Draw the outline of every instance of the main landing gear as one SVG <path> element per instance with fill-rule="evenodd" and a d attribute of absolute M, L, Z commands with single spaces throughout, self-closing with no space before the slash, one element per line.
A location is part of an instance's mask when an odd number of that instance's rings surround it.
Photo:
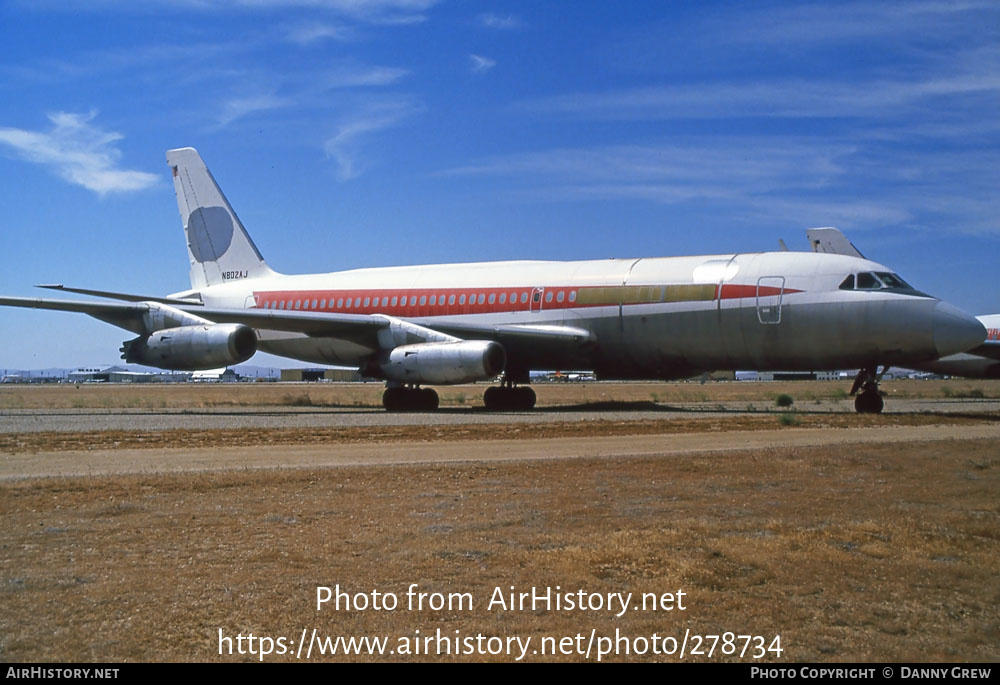
<path fill-rule="evenodd" d="M 439 399 L 437 394 L 434 390 L 426 388 L 399 386 L 389 386 L 384 392 L 382 398 L 383 405 L 386 410 L 391 412 L 424 411 L 436 411 L 439 405 Z"/>
<path fill-rule="evenodd" d="M 877 374 L 877 364 L 871 367 L 860 369 L 851 390 L 850 395 L 855 395 L 855 408 L 858 413 L 881 413 L 885 404 L 878 388 L 878 383 L 887 368 L 883 368 L 882 374 Z"/>
<path fill-rule="evenodd" d="M 529 410 L 534 408 L 536 400 L 536 393 L 528 386 L 515 386 L 509 383 L 505 383 L 501 386 L 492 386 L 485 391 L 483 398 L 486 409 L 492 411 Z"/>
<path fill-rule="evenodd" d="M 386 388 L 382 397 L 383 407 L 390 412 L 426 412 L 438 410 L 439 405 L 439 397 L 433 389 L 414 386 L 392 385 Z M 536 402 L 536 394 L 532 388 L 525 386 L 515 386 L 511 381 L 506 381 L 500 386 L 492 386 L 486 389 L 483 397 L 485 408 L 490 411 L 512 411 L 533 409 Z"/>

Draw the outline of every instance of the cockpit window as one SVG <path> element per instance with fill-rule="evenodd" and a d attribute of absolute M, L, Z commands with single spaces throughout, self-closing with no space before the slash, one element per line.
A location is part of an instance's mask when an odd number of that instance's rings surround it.
<path fill-rule="evenodd" d="M 907 294 L 925 297 L 929 297 L 915 290 L 905 281 L 895 273 L 887 272 L 863 272 L 847 276 L 838 287 L 842 290 L 878 290 L 883 289 L 898 292 L 903 291 Z"/>
<path fill-rule="evenodd" d="M 881 287 L 881 283 L 877 280 L 873 274 L 868 272 L 862 272 L 857 275 L 857 289 L 867 290 L 872 289 L 878 289 Z"/>
<path fill-rule="evenodd" d="M 876 272 L 876 276 L 881 280 L 885 287 L 890 288 L 899 288 L 912 289 L 910 285 L 897 275 L 892 273 L 884 272 Z"/>

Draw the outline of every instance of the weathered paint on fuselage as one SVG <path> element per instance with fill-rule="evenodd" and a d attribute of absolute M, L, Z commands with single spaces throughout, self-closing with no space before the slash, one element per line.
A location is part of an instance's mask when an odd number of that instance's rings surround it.
<path fill-rule="evenodd" d="M 363 269 L 325 274 L 239 279 L 200 290 L 206 305 L 391 315 L 429 326 L 460 320 L 507 324 L 546 324 L 571 326 L 591 331 L 595 341 L 570 352 L 527 348 L 508 349 L 508 364 L 524 368 L 591 368 L 605 377 L 676 378 L 714 369 L 790 369 L 854 368 L 876 364 L 904 365 L 939 357 L 934 335 L 935 312 L 941 301 L 912 291 L 838 289 L 845 277 L 851 273 L 892 271 L 881 264 L 843 255 L 790 252 L 566 262 L 521 261 Z M 261 350 L 310 362 L 358 366 L 378 351 L 348 341 L 258 330 Z"/>

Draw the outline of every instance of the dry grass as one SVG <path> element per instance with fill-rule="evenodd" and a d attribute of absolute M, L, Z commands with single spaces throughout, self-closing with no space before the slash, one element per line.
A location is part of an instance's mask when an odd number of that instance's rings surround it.
<path fill-rule="evenodd" d="M 533 637 L 620 633 L 635 636 L 733 632 L 781 637 L 786 661 L 988 661 L 997 658 L 1000 588 L 997 582 L 1000 440 L 698 455 L 682 459 L 636 459 L 470 464 L 34 480 L 0 485 L 0 660 L 188 661 L 239 660 L 218 655 L 218 631 L 297 639 L 303 628 L 322 634 L 413 636 L 415 631 Z M 685 612 L 630 612 L 618 620 L 604 612 L 486 611 L 494 587 L 521 589 L 542 585 L 594 592 L 686 592 Z M 424 613 L 315 611 L 315 586 L 339 584 L 353 592 L 394 592 L 402 597 L 411 582 L 426 591 L 472 593 L 474 610 Z"/>
<path fill-rule="evenodd" d="M 1000 414 L 993 412 L 943 414 L 937 413 L 866 415 L 851 413 L 782 413 L 677 417 L 659 419 L 611 420 L 600 418 L 584 421 L 552 421 L 543 423 L 495 424 L 472 423 L 468 424 L 348 426 L 309 428 L 272 428 L 144 430 L 54 431 L 19 433 L 0 433 L 0 455 L 81 450 L 151 449 L 328 445 L 364 443 L 421 442 L 547 438 L 628 435 L 664 435 L 707 432 L 772 430 L 778 426 L 812 428 L 861 428 L 866 427 L 952 425 L 962 426 L 989 425 L 1000 422 Z"/>
<path fill-rule="evenodd" d="M 0 385 L 0 409 L 88 408 L 165 409 L 276 406 L 351 407 L 381 407 L 382 385 L 378 383 L 354 384 L 328 383 L 240 383 L 236 384 L 178 384 L 174 385 L 116 384 Z M 535 384 L 539 407 L 548 407 L 602 402 L 679 404 L 729 402 L 762 402 L 762 406 L 773 406 L 775 398 L 782 394 L 790 395 L 798 408 L 809 402 L 846 399 L 851 382 L 798 381 L 786 382 L 555 383 Z M 898 380 L 882 382 L 887 399 L 971 398 L 1000 398 L 1000 380 L 959 380 L 941 381 Z M 436 388 L 443 407 L 480 406 L 485 384 Z"/>

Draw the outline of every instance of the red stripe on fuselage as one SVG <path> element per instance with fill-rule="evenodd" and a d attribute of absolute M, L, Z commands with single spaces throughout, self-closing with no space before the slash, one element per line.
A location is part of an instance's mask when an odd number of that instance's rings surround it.
<path fill-rule="evenodd" d="M 621 305 L 620 301 L 578 303 L 577 295 L 589 287 L 505 288 L 423 288 L 392 290 L 379 289 L 337 290 L 256 291 L 254 295 L 257 308 L 366 314 L 380 313 L 390 315 L 410 317 L 457 315 L 601 307 Z M 799 292 L 795 290 L 764 286 L 727 284 L 722 286 L 721 295 L 722 300 L 752 298 Z M 624 306 L 662 303 L 663 299 L 655 298 L 640 302 L 627 302 Z M 537 293 L 539 301 L 531 301 Z M 717 301 L 713 300 L 687 300 L 692 301 Z"/>

